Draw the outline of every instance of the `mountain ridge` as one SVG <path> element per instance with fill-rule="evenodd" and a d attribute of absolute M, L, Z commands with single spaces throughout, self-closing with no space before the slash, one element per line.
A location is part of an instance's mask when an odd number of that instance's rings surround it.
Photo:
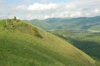
<path fill-rule="evenodd" d="M 95 16 L 97 17 L 85 17 L 71 18 L 50 18 L 42 20 L 39 21 L 44 24 L 47 23 L 49 24 L 49 26 L 43 25 L 41 24 L 40 26 L 34 23 L 35 22 L 37 21 L 31 20 L 26 22 L 31 22 L 31 24 L 43 29 L 44 30 L 48 31 L 60 29 L 69 30 L 86 30 L 94 32 L 96 31 L 100 31 L 99 27 L 100 29 L 100 16 Z M 46 26 L 46 28 L 41 28 L 45 26 Z M 46 23 L 41 22 L 43 21 Z M 38 22 L 38 24 L 39 24 L 39 23 Z"/>

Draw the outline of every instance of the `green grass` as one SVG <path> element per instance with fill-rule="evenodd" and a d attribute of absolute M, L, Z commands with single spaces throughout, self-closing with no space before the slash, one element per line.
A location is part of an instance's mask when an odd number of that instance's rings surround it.
<path fill-rule="evenodd" d="M 42 29 L 47 29 L 47 27 L 50 27 L 50 24 L 45 22 L 46 21 L 37 20 L 39 19 L 36 19 L 32 20 L 24 20 L 24 21 L 29 23 L 33 25 Z"/>
<path fill-rule="evenodd" d="M 95 60 L 94 60 L 86 54 L 81 51 L 69 43 L 64 40 L 49 33 L 44 31 L 29 24 L 20 20 L 19 21 L 18 23 L 17 21 L 12 19 L 8 19 L 8 23 L 6 29 L 4 25 L 5 25 L 5 19 L 4 21 L 2 20 L 0 21 L 0 25 L 1 29 L 0 30 L 4 30 L 0 32 L 0 66 L 88 66 L 86 65 L 90 66 L 93 65 L 95 66 Z M 40 36 L 37 36 L 38 35 Z"/>
<path fill-rule="evenodd" d="M 100 62 L 100 51 L 99 53 L 100 47 L 100 33 L 96 32 L 95 34 L 93 31 L 93 33 L 86 31 L 85 32 L 73 33 L 72 31 L 60 30 L 57 30 L 50 32 L 53 33 L 53 34 L 62 38 L 69 42 L 73 45 L 80 49 L 89 55 L 96 60 Z"/>
<path fill-rule="evenodd" d="M 88 29 L 88 31 L 96 33 L 94 32 L 100 32 L 100 30 L 90 29 Z"/>

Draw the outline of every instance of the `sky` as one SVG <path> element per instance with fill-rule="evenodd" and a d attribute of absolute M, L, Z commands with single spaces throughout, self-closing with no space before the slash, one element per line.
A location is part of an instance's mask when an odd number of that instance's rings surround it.
<path fill-rule="evenodd" d="M 0 19 L 13 18 L 15 16 L 19 19 L 25 20 L 40 19 L 55 18 L 70 18 L 85 17 L 89 17 L 100 16 L 100 0 L 0 0 Z"/>

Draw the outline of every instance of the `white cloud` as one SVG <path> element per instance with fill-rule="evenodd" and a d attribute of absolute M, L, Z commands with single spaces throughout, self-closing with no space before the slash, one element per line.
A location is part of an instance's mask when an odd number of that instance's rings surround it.
<path fill-rule="evenodd" d="M 20 5 L 16 7 L 16 9 L 25 10 L 27 9 L 27 6 L 25 5 Z"/>
<path fill-rule="evenodd" d="M 100 13 L 100 10 L 98 9 L 93 10 L 96 12 L 94 13 Z"/>
<path fill-rule="evenodd" d="M 9 12 L 10 14 L 8 15 L 11 15 L 10 18 L 14 16 L 16 16 L 21 19 L 43 19 L 47 18 L 60 17 L 89 17 L 96 16 L 100 16 L 100 0 L 70 0 L 69 2 L 65 3 L 53 3 L 43 4 L 37 3 L 33 3 L 33 5 L 10 5 L 5 2 L 3 2 L 3 0 L 1 1 L 6 4 L 0 4 L 0 10 L 1 8 L 0 13 L 0 19 L 1 19 L 5 18 L 5 14 L 6 16 Z M 28 0 L 24 0 L 24 1 L 28 1 Z M 29 1 L 33 1 L 31 0 L 29 0 Z M 40 0 L 43 1 L 45 0 Z"/>
<path fill-rule="evenodd" d="M 7 1 L 3 0 L 0 0 L 0 4 L 5 3 Z"/>
<path fill-rule="evenodd" d="M 31 11 L 38 10 L 50 10 L 58 8 L 57 7 L 57 5 L 52 3 L 48 4 L 44 4 L 34 3 L 33 5 L 29 5 L 28 10 L 33 10 Z"/>

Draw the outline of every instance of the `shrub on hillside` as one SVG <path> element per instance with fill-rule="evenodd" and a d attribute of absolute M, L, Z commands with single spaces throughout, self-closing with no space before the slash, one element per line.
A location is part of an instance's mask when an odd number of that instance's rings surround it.
<path fill-rule="evenodd" d="M 42 38 L 42 37 L 38 31 L 38 30 L 35 26 L 34 28 L 34 35 L 40 38 Z"/>
<path fill-rule="evenodd" d="M 19 22 L 19 20 L 16 21 Z"/>

